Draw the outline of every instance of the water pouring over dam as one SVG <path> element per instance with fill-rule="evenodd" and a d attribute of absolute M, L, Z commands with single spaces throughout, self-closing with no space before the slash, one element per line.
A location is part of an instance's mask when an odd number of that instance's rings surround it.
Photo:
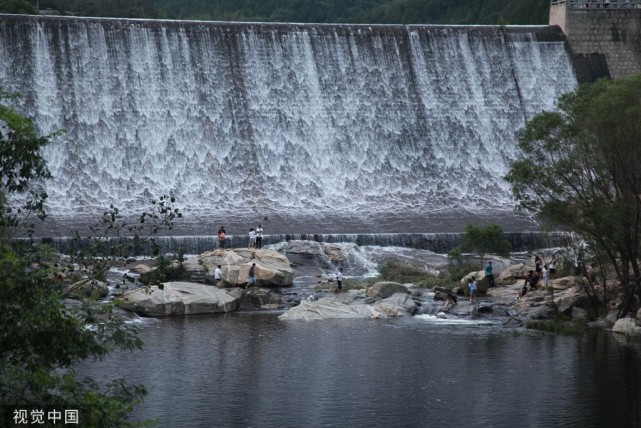
<path fill-rule="evenodd" d="M 553 109 L 559 96 L 576 88 L 577 80 L 563 34 L 552 27 L 491 27 L 262 24 L 43 17 L 0 15 L 0 83 L 6 90 L 22 94 L 17 107 L 34 118 L 43 134 L 62 128 L 67 132 L 45 151 L 54 178 L 46 184 L 49 217 L 42 235 L 60 234 L 97 216 L 112 204 L 136 216 L 154 198 L 166 193 L 175 196 L 185 215 L 181 234 L 209 234 L 221 224 L 237 226 L 236 233 L 260 221 L 272 233 L 454 232 L 478 218 L 520 227 L 528 222 L 514 217 L 509 188 L 502 178 L 517 154 L 516 141 L 527 121 L 540 111 Z"/>

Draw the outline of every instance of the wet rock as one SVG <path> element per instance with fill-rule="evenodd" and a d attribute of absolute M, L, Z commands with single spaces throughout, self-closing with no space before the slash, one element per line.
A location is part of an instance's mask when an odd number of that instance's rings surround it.
<path fill-rule="evenodd" d="M 69 285 L 66 290 L 65 295 L 70 298 L 77 299 L 90 298 L 88 297 L 105 298 L 109 293 L 109 289 L 107 285 L 100 281 L 92 279 L 85 279 Z"/>
<path fill-rule="evenodd" d="M 612 329 L 613 332 L 625 335 L 625 336 L 630 337 L 641 338 L 641 327 L 636 324 L 635 319 L 631 318 L 622 318 L 617 320 Z"/>
<path fill-rule="evenodd" d="M 163 284 L 162 289 L 157 286 L 143 287 L 126 293 L 116 299 L 117 304 L 124 309 L 130 310 L 145 316 L 158 316 L 232 312 L 238 308 L 240 297 L 243 293 L 235 290 L 226 290 L 215 287 L 197 283 L 181 282 L 168 282 Z"/>
<path fill-rule="evenodd" d="M 529 270 L 534 269 L 533 267 L 529 267 L 522 263 L 514 265 L 511 265 L 505 268 L 495 280 L 496 285 L 508 285 L 516 283 L 520 280 L 524 280 Z"/>
<path fill-rule="evenodd" d="M 392 296 L 397 293 L 408 293 L 408 288 L 401 284 L 394 282 L 378 282 L 373 285 L 367 289 L 367 297 L 379 297 L 384 299 Z"/>
<path fill-rule="evenodd" d="M 221 265 L 223 285 L 228 286 L 246 286 L 249 281 L 249 271 L 253 263 L 257 264 L 255 270 L 256 286 L 261 287 L 288 287 L 293 285 L 293 271 L 290 263 L 286 256 L 275 251 L 263 249 L 230 249 L 226 250 L 217 250 L 201 254 L 194 260 L 190 260 L 185 266 L 188 272 L 202 271 L 206 272 L 205 276 L 208 283 L 214 283 L 214 272 L 217 265 Z"/>

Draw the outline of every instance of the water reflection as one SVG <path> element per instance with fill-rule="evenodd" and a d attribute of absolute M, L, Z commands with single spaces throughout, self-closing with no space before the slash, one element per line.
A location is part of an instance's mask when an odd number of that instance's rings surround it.
<path fill-rule="evenodd" d="M 275 314 L 235 314 L 164 319 L 141 328 L 146 347 L 143 352 L 115 354 L 102 364 L 83 366 L 80 370 L 107 379 L 117 375 L 146 385 L 150 392 L 144 404 L 135 411 L 135 419 L 159 418 L 160 426 L 183 427 L 405 426 L 412 427 L 485 426 L 490 427 L 566 427 L 637 426 L 641 418 L 638 404 L 641 400 L 641 356 L 639 344 L 616 341 L 609 332 L 573 337 L 517 332 L 497 325 L 441 325 L 414 319 L 383 321 L 365 321 L 281 322 Z"/>

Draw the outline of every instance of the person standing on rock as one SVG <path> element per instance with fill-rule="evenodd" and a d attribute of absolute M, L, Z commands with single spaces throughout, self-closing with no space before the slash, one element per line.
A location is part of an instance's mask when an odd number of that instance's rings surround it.
<path fill-rule="evenodd" d="M 336 287 L 335 293 L 339 293 L 342 291 L 343 273 L 342 274 L 343 269 L 341 267 L 336 275 L 337 289 Z"/>
<path fill-rule="evenodd" d="M 258 227 L 256 229 L 256 247 L 257 249 L 261 249 L 262 248 L 263 230 L 262 225 L 258 223 Z"/>
<path fill-rule="evenodd" d="M 224 228 L 225 227 L 221 226 L 217 233 L 219 242 L 219 248 L 224 250 L 225 246 L 226 237 L 226 233 Z"/>
<path fill-rule="evenodd" d="M 556 272 L 556 268 L 557 262 L 555 255 L 554 254 L 548 263 L 550 274 L 550 279 L 553 279 Z"/>
<path fill-rule="evenodd" d="M 547 263 L 543 268 L 543 283 L 546 290 L 547 290 L 548 285 L 550 277 L 550 273 Z"/>
<path fill-rule="evenodd" d="M 541 274 L 542 270 L 542 266 L 543 264 L 542 260 L 539 256 L 535 256 L 535 272 L 538 272 L 536 273 Z"/>
<path fill-rule="evenodd" d="M 249 240 L 248 247 L 249 249 L 253 249 L 256 248 L 256 233 L 253 227 L 249 229 Z"/>
<path fill-rule="evenodd" d="M 496 286 L 495 283 L 494 279 L 492 262 L 490 261 L 489 260 L 488 265 L 485 269 L 485 275 L 489 283 L 489 287 L 493 287 L 492 288 Z"/>
<path fill-rule="evenodd" d="M 477 283 L 474 276 L 472 276 L 472 277 L 468 279 L 468 284 L 470 291 L 470 301 L 474 304 L 478 303 L 477 302 L 477 292 L 478 288 L 477 287 Z"/>
<path fill-rule="evenodd" d="M 249 271 L 249 281 L 247 286 L 245 287 L 247 288 L 250 286 L 256 287 L 255 275 L 255 271 L 256 263 L 253 263 Z"/>
<path fill-rule="evenodd" d="M 221 265 L 218 265 L 216 268 L 214 273 L 215 285 L 219 287 L 221 286 L 222 276 Z"/>

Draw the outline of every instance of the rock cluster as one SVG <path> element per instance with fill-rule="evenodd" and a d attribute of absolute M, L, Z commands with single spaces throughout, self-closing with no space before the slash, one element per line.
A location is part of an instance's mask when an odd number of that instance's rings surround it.
<path fill-rule="evenodd" d="M 246 286 L 249 281 L 249 270 L 255 262 L 256 285 L 260 287 L 288 287 L 293 285 L 293 271 L 290 263 L 286 256 L 273 250 L 261 249 L 234 249 L 232 250 L 217 250 L 204 253 L 194 258 L 188 259 L 184 264 L 189 275 L 203 275 L 207 283 L 214 284 L 214 272 L 217 266 L 221 266 L 223 285 L 231 287 Z"/>
<path fill-rule="evenodd" d="M 404 285 L 392 282 L 382 282 L 375 284 L 367 289 L 352 290 L 334 295 L 323 297 L 317 300 L 305 300 L 299 305 L 290 309 L 278 318 L 284 320 L 310 320 L 333 319 L 382 319 L 392 317 L 410 316 L 415 314 L 420 306 L 420 302 L 411 293 L 411 289 Z"/>
<path fill-rule="evenodd" d="M 463 297 L 459 297 L 459 304 L 454 307 L 446 307 L 443 301 L 446 297 L 446 288 L 436 287 L 432 290 L 419 289 L 410 284 L 382 281 L 363 289 L 345 291 L 337 294 L 326 291 L 316 291 L 315 297 L 304 299 L 288 297 L 281 289 L 293 285 L 293 271 L 287 255 L 271 250 L 234 249 L 207 252 L 183 262 L 189 274 L 206 279 L 205 283 L 214 283 L 213 275 L 217 265 L 222 265 L 223 279 L 220 288 L 198 283 L 172 282 L 127 292 L 116 300 L 121 307 L 149 316 L 227 312 L 245 308 L 277 309 L 286 311 L 278 317 L 283 320 L 362 319 L 372 319 L 413 316 L 427 311 L 425 298 L 442 302 L 432 304 L 431 313 L 440 317 L 468 317 L 473 319 L 488 313 L 508 321 L 515 320 L 521 325 L 528 320 L 545 320 L 561 314 L 576 319 L 587 319 L 588 302 L 584 288 L 573 276 L 553 279 L 544 287 L 528 291 L 525 296 L 519 297 L 519 292 L 530 267 L 524 264 L 506 265 L 495 279 L 497 287 L 489 288 L 483 271 L 472 272 L 461 281 L 461 286 L 452 290 L 460 295 L 467 294 L 467 277 L 476 276 L 481 294 L 478 304 L 473 304 Z M 641 310 L 636 316 L 617 320 L 615 311 L 595 324 L 629 336 L 641 337 Z M 326 248 L 305 246 L 300 248 L 290 245 L 287 253 L 309 258 L 310 249 L 316 251 L 317 257 L 328 258 Z M 257 287 L 246 291 L 249 267 L 256 263 Z M 78 284 L 74 289 L 88 289 L 80 294 L 96 292 L 86 284 Z M 337 258 L 341 258 L 337 250 L 332 253 Z"/>
<path fill-rule="evenodd" d="M 232 312 L 238 308 L 241 293 L 236 289 L 226 290 L 202 284 L 186 282 L 165 282 L 161 287 L 157 286 L 144 287 L 128 292 L 116 298 L 117 305 L 124 309 L 130 310 L 144 316 L 159 316 Z"/>

